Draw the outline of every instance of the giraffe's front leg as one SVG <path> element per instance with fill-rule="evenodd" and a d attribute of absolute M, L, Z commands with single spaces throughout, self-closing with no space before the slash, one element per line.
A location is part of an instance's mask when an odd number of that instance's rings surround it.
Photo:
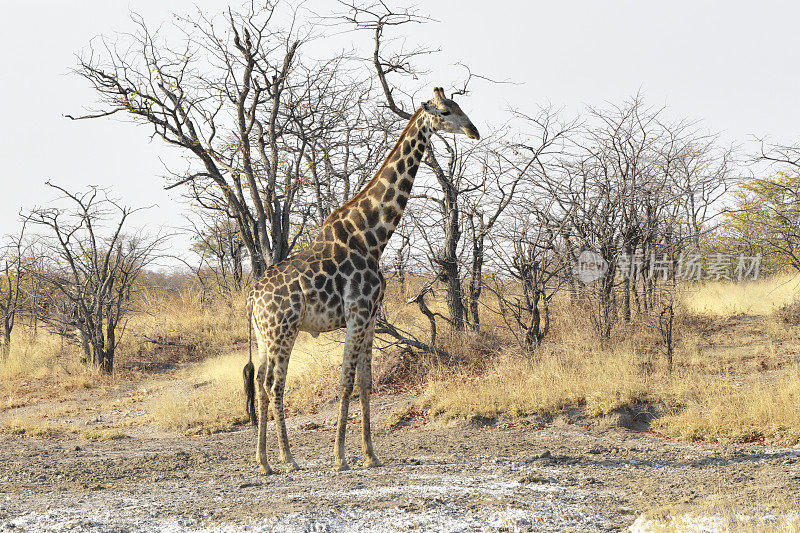
<path fill-rule="evenodd" d="M 383 465 L 374 452 L 371 435 L 370 418 L 370 400 L 372 384 L 371 359 L 372 355 L 372 339 L 374 330 L 371 330 L 367 335 L 364 351 L 360 355 L 358 363 L 358 376 L 359 396 L 361 408 L 362 426 L 362 450 L 366 459 L 366 465 L 369 467 L 378 467 Z M 374 328 L 374 320 L 372 327 Z"/>
<path fill-rule="evenodd" d="M 363 342 L 364 336 L 364 326 L 359 326 L 355 320 L 348 320 L 342 367 L 340 408 L 335 442 L 335 468 L 340 471 L 349 470 L 345 454 L 345 442 L 349 403 L 354 386 L 356 366 Z"/>
<path fill-rule="evenodd" d="M 340 471 L 344 471 L 349 469 L 345 454 L 345 446 L 346 428 L 350 398 L 352 394 L 355 376 L 355 370 L 357 359 L 356 354 L 347 354 L 346 352 L 342 367 L 341 393 L 340 406 L 335 443 L 335 468 Z"/>

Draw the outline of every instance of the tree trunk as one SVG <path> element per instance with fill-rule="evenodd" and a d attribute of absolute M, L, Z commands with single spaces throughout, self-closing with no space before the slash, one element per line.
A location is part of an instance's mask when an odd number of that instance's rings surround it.
<path fill-rule="evenodd" d="M 114 348 L 111 348 L 107 350 L 103 350 L 103 357 L 102 361 L 101 370 L 106 374 L 110 374 L 113 372 Z"/>
<path fill-rule="evenodd" d="M 243 278 L 242 255 L 242 245 L 238 244 L 233 247 L 232 254 L 232 259 L 233 267 L 232 272 L 234 283 L 236 290 L 241 289 L 242 285 Z"/>
<path fill-rule="evenodd" d="M 443 276 L 447 284 L 447 292 L 446 299 L 451 321 L 453 328 L 460 331 L 464 329 L 464 311 L 461 282 L 459 275 L 458 263 L 454 259 L 443 261 Z"/>
<path fill-rule="evenodd" d="M 4 340 L 2 345 L 0 348 L 0 356 L 1 354 L 4 361 L 8 358 L 10 351 L 10 343 L 11 345 L 10 333 L 6 331 L 4 334 Z"/>
<path fill-rule="evenodd" d="M 539 298 L 538 295 L 534 294 L 532 299 L 531 316 L 531 323 L 526 335 L 526 342 L 530 350 L 535 350 L 539 345 L 541 339 L 540 335 L 541 317 L 538 305 Z"/>
<path fill-rule="evenodd" d="M 473 245 L 473 253 L 471 273 L 469 288 L 469 318 L 471 329 L 476 333 L 480 333 L 479 299 L 483 288 L 482 269 L 484 261 L 484 236 L 483 232 L 479 232 L 475 237 Z"/>
<path fill-rule="evenodd" d="M 2 359 L 6 360 L 10 352 L 11 338 L 11 328 L 9 322 L 8 317 L 4 320 L 3 335 L 3 342 L 1 347 L 0 345 L 0 355 L 2 355 Z"/>
<path fill-rule="evenodd" d="M 623 318 L 625 323 L 629 323 L 631 319 L 631 266 L 634 260 L 633 254 L 634 250 L 630 244 L 626 244 L 625 251 L 630 262 L 628 268 L 628 272 L 622 272 L 623 282 Z"/>
<path fill-rule="evenodd" d="M 455 190 L 451 185 L 446 192 L 447 220 L 444 242 L 443 257 L 439 260 L 442 270 L 442 276 L 447 283 L 447 301 L 452 327 L 460 331 L 464 329 L 464 311 L 463 298 L 458 257 L 458 245 L 461 235 L 459 224 L 459 212 Z"/>

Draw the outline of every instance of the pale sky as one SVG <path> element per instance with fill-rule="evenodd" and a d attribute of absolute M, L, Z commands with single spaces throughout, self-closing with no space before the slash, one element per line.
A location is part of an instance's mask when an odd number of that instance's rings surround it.
<path fill-rule="evenodd" d="M 651 105 L 668 105 L 671 115 L 699 119 L 707 130 L 720 133 L 725 141 L 745 145 L 755 135 L 787 143 L 800 141 L 800 48 L 797 44 L 797 22 L 800 18 L 800 5 L 791 2 L 695 1 L 507 1 L 439 0 L 418 5 L 438 22 L 415 28 L 407 41 L 441 48 L 441 53 L 419 65 L 431 71 L 431 86 L 457 84 L 459 71 L 451 66 L 458 62 L 468 63 L 474 72 L 495 78 L 513 80 L 520 85 L 473 84 L 471 96 L 461 103 L 479 128 L 504 122 L 509 105 L 533 112 L 541 105 L 551 104 L 573 114 L 584 106 L 618 102 L 641 90 Z M 78 114 L 96 100 L 85 81 L 69 72 L 75 65 L 75 57 L 94 36 L 132 30 L 128 12 L 134 10 L 153 26 L 168 19 L 170 12 L 192 13 L 196 5 L 205 11 L 220 11 L 237 2 L 129 0 L 32 1 L 4 2 L 0 43 L 0 101 L 3 105 L 1 139 L 3 166 L 0 202 L 0 234 L 16 232 L 19 210 L 49 201 L 54 196 L 43 186 L 46 179 L 74 188 L 90 184 L 110 187 L 130 206 L 159 205 L 139 217 L 137 224 L 153 228 L 180 224 L 184 205 L 162 189 L 163 162 L 177 161 L 177 153 L 157 139 L 150 140 L 150 127 L 130 124 L 118 118 L 74 122 L 62 117 L 66 113 Z M 333 8 L 333 1 L 306 1 L 320 12 Z M 368 51 L 367 35 L 353 34 L 354 44 Z"/>

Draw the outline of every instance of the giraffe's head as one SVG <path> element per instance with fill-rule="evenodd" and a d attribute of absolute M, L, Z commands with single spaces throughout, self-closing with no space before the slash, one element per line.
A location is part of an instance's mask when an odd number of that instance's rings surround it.
<path fill-rule="evenodd" d="M 456 102 L 445 97 L 443 89 L 440 86 L 434 89 L 434 98 L 422 104 L 423 111 L 431 116 L 431 123 L 434 129 L 444 131 L 450 133 L 462 133 L 473 139 L 479 139 L 480 137 L 478 130 Z"/>

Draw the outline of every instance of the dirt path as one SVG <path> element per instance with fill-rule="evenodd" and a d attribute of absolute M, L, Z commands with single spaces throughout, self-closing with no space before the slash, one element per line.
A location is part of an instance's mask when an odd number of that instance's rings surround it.
<path fill-rule="evenodd" d="M 107 442 L 90 441 L 71 435 L 51 439 L 0 435 L 0 530 L 62 531 L 197 530 L 363 531 L 412 529 L 457 531 L 488 530 L 617 530 L 626 528 L 645 510 L 668 503 L 695 502 L 712 493 L 744 501 L 768 494 L 783 494 L 800 502 L 800 449 L 694 444 L 665 440 L 648 433 L 564 423 L 544 427 L 533 422 L 512 427 L 427 423 L 389 431 L 382 420 L 410 398 L 397 396 L 375 397 L 376 447 L 386 466 L 364 470 L 358 447 L 360 426 L 356 419 L 349 424 L 348 449 L 352 471 L 341 473 L 331 472 L 335 409 L 327 405 L 318 415 L 292 417 L 288 427 L 295 457 L 304 469 L 299 473 L 259 476 L 253 460 L 253 428 L 209 436 L 183 436 L 155 432 L 151 427 L 126 428 L 129 438 Z M 269 458 L 276 466 L 275 452 Z"/>

